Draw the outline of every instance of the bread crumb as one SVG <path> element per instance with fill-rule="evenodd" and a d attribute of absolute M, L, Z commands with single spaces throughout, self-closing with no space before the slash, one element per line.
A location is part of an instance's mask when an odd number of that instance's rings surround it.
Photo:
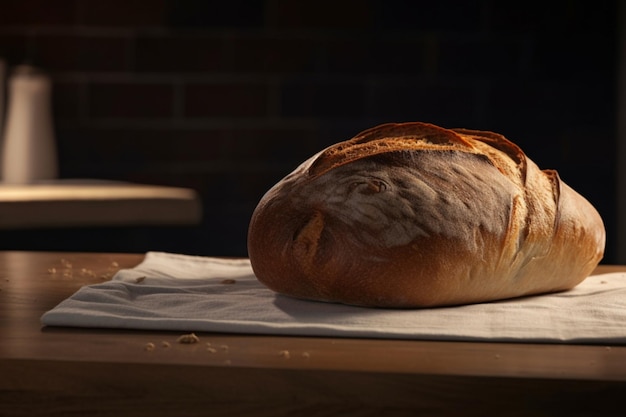
<path fill-rule="evenodd" d="M 117 267 L 119 266 L 118 262 L 114 261 L 111 262 L 111 267 Z"/>
<path fill-rule="evenodd" d="M 140 283 L 144 281 L 146 278 L 146 276 L 142 276 L 135 279 L 136 284 L 137 283 Z"/>
<path fill-rule="evenodd" d="M 81 270 L 81 274 L 84 275 L 88 276 L 95 277 L 96 274 L 93 271 L 86 268 L 82 268 Z"/>
<path fill-rule="evenodd" d="M 306 359 L 309 359 L 310 357 L 310 353 L 305 351 L 305 352 L 302 353 L 302 357 Z"/>
<path fill-rule="evenodd" d="M 171 347 L 170 343 L 166 341 L 162 341 L 161 344 L 162 347 L 165 348 L 169 348 Z"/>
<path fill-rule="evenodd" d="M 199 342 L 199 338 L 193 333 L 182 335 L 177 339 L 178 344 L 179 343 L 184 344 L 193 344 Z"/>
<path fill-rule="evenodd" d="M 210 346 L 209 346 L 205 349 L 210 353 L 216 353 L 217 351 L 218 350 Z"/>
<path fill-rule="evenodd" d="M 500 354 L 496 354 L 494 357 L 496 358 L 494 359 L 500 359 L 501 357 L 501 355 Z"/>
<path fill-rule="evenodd" d="M 221 281 L 221 284 L 235 284 L 236 282 L 236 280 L 232 279 L 225 279 Z"/>
<path fill-rule="evenodd" d="M 48 269 L 48 273 L 52 274 L 56 274 L 57 271 L 56 268 L 52 267 Z"/>
<path fill-rule="evenodd" d="M 225 345 L 221 345 L 220 348 L 222 351 L 227 352 L 229 351 L 229 346 L 224 344 Z"/>
<path fill-rule="evenodd" d="M 155 348 L 155 344 L 151 342 L 149 342 L 144 346 L 144 350 L 149 351 L 153 351 Z"/>
<path fill-rule="evenodd" d="M 225 365 L 231 365 L 232 363 L 230 359 L 228 359 L 223 362 Z"/>
<path fill-rule="evenodd" d="M 606 346 L 605 349 L 605 350 L 610 351 L 612 348 L 610 346 Z"/>
<path fill-rule="evenodd" d="M 283 350 L 279 352 L 279 356 L 284 357 L 282 358 L 289 359 L 290 357 L 290 352 L 287 350 Z"/>

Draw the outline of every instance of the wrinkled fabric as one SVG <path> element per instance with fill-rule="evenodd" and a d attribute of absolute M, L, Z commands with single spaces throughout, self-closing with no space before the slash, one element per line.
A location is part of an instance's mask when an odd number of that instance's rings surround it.
<path fill-rule="evenodd" d="M 404 310 L 367 308 L 295 299 L 275 293 L 258 282 L 247 259 L 226 259 L 155 252 L 148 252 L 143 262 L 132 269 L 120 270 L 111 281 L 83 287 L 70 297 L 42 316 L 42 323 L 47 326 L 59 326 L 171 331 L 307 336 L 433 340 L 565 343 L 626 344 L 626 273 L 613 273 L 591 276 L 571 291 L 495 302 L 440 308 Z"/>

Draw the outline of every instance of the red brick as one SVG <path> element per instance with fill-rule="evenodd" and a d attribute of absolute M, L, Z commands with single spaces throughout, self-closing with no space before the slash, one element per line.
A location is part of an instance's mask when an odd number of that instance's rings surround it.
<path fill-rule="evenodd" d="M 55 120 L 71 120 L 75 121 L 80 119 L 83 114 L 82 111 L 84 104 L 83 100 L 85 96 L 86 87 L 85 83 L 60 82 L 54 82 L 52 90 L 52 99 L 54 116 Z"/>
<path fill-rule="evenodd" d="M 269 90 L 268 85 L 252 83 L 248 84 L 240 83 L 226 83 L 222 84 L 214 83 L 192 83 L 186 85 L 184 90 L 185 116 L 193 118 L 202 117 L 206 118 L 217 117 L 264 117 L 268 115 L 268 102 Z"/>
<path fill-rule="evenodd" d="M 137 169 L 133 171 L 125 173 L 125 180 L 128 181 L 143 184 L 152 184 L 165 186 L 184 187 L 193 189 L 206 194 L 206 190 L 210 188 L 207 178 L 207 174 L 203 172 L 199 173 L 183 172 L 172 172 L 165 169 L 160 170 L 148 169 Z"/>
<path fill-rule="evenodd" d="M 168 12 L 169 22 L 171 26 L 177 29 L 220 28 L 258 28 L 262 26 L 265 14 L 265 6 L 266 0 L 234 0 L 222 1 L 190 0 L 175 0 L 173 1 L 168 1 Z"/>
<path fill-rule="evenodd" d="M 308 39 L 298 39 L 264 36 L 233 36 L 223 37 L 216 35 L 199 35 L 189 34 L 170 37 L 152 36 L 145 36 L 137 38 L 136 57 L 136 69 L 141 71 L 226 72 L 309 72 L 317 69 L 320 46 L 320 42 Z"/>
<path fill-rule="evenodd" d="M 367 74 L 407 74 L 416 75 L 424 73 L 426 69 L 425 55 L 427 46 L 426 40 L 421 38 L 397 39 L 373 39 L 366 37 L 362 38 L 340 39 L 329 41 L 326 50 L 326 58 L 328 70 L 332 72 Z"/>
<path fill-rule="evenodd" d="M 80 3 L 80 12 L 79 19 L 80 23 L 85 25 L 108 26 L 159 26 L 164 24 L 167 19 L 167 0 L 116 0 L 98 1 L 82 0 Z"/>
<path fill-rule="evenodd" d="M 264 129 L 238 129 L 230 132 L 227 143 L 227 158 L 238 163 L 249 163 L 282 164 L 295 165 L 312 155 L 319 150 L 316 146 L 317 131 L 313 129 L 276 129 L 266 128 Z"/>
<path fill-rule="evenodd" d="M 95 118 L 168 118 L 173 116 L 173 87 L 169 85 L 154 83 L 97 83 L 89 86 L 89 116 Z"/>
<path fill-rule="evenodd" d="M 255 170 L 244 166 L 229 170 L 208 172 L 203 175 L 206 177 L 206 185 L 202 192 L 205 197 L 204 201 L 211 205 L 211 210 L 220 211 L 226 206 L 236 203 L 250 203 L 250 211 L 247 216 L 239 219 L 245 226 L 248 224 L 252 210 L 258 202 L 263 194 L 272 186 L 291 171 L 278 169 L 266 170 Z M 225 217 L 230 217 L 232 213 L 225 212 L 221 214 Z"/>
<path fill-rule="evenodd" d="M 46 0 L 2 0 L 0 7 L 0 26 L 7 25 L 45 25 L 58 26 L 63 25 L 68 26 L 75 24 L 75 12 L 77 0 L 56 0 L 52 1 Z"/>
<path fill-rule="evenodd" d="M 170 174 L 174 168 L 182 174 L 186 172 L 184 166 L 189 165 L 188 173 L 197 172 L 197 164 L 204 164 L 208 167 L 213 163 L 218 163 L 223 159 L 224 132 L 220 130 L 142 128 L 80 128 L 64 127 L 62 125 L 58 128 L 57 139 L 61 164 L 67 172 L 79 177 L 90 176 L 96 171 L 107 177 L 117 173 L 146 172 L 158 173 L 161 178 L 158 182 L 167 182 Z"/>
<path fill-rule="evenodd" d="M 175 129 L 163 131 L 157 135 L 162 137 L 163 147 L 152 156 L 152 150 L 148 158 L 150 160 L 157 159 L 164 162 L 187 163 L 191 162 L 212 163 L 216 162 L 219 163 L 225 158 L 225 146 L 227 132 L 222 129 Z M 142 147 L 151 147 L 152 139 L 152 134 L 148 134 L 140 140 L 143 144 Z"/>
<path fill-rule="evenodd" d="M 124 71 L 129 69 L 128 55 L 129 49 L 129 39 L 121 37 L 110 37 L 67 35 L 50 35 L 46 36 L 38 36 L 32 40 L 32 49 L 37 65 L 51 71 Z"/>
<path fill-rule="evenodd" d="M 147 164 L 157 166 L 162 165 L 170 169 L 173 164 L 180 166 L 187 164 L 220 162 L 223 157 L 224 137 L 225 133 L 221 130 L 169 129 L 146 129 L 123 132 L 128 140 L 117 139 L 122 151 L 131 161 L 142 161 Z"/>
<path fill-rule="evenodd" d="M 377 83 L 372 89 L 370 113 L 371 117 L 391 122 L 418 121 L 433 123 L 446 127 L 472 127 L 474 123 L 473 107 L 475 103 L 474 91 L 471 86 L 463 85 L 435 85 L 428 83 L 412 83 L 397 81 Z"/>
<path fill-rule="evenodd" d="M 300 28 L 307 27 L 353 29 L 364 29 L 372 27 L 374 23 L 374 12 L 370 2 L 359 0 L 345 0 L 341 1 L 329 0 L 301 0 L 297 1 L 287 0 L 274 0 L 269 8 L 270 14 L 269 22 L 277 27 Z"/>
<path fill-rule="evenodd" d="M 218 71 L 225 69 L 226 53 L 223 40 L 219 36 L 203 35 L 194 36 L 190 35 L 185 36 L 178 35 L 165 37 L 159 36 L 141 36 L 137 38 L 135 55 L 136 63 L 136 70 L 144 72 L 172 71 L 179 72 L 195 72 Z"/>
<path fill-rule="evenodd" d="M 4 58 L 7 65 L 11 65 L 20 64 L 24 62 L 27 56 L 27 45 L 29 41 L 27 36 L 11 35 L 0 34 L 0 57 Z"/>
<path fill-rule="evenodd" d="M 351 117 L 359 117 L 365 115 L 367 107 L 367 93 L 365 85 L 357 81 L 310 81 L 287 82 L 282 86 L 281 105 L 281 115 L 288 117 L 326 117 L 330 118 Z"/>
<path fill-rule="evenodd" d="M 315 71 L 319 66 L 319 61 L 322 42 L 314 39 L 302 38 L 290 38 L 266 36 L 247 37 L 239 36 L 228 39 L 227 48 L 228 59 L 226 63 L 228 70 L 240 72 L 294 72 L 298 73 Z"/>

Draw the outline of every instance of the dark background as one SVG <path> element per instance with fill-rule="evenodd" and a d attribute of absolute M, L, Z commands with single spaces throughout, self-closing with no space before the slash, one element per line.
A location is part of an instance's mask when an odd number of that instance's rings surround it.
<path fill-rule="evenodd" d="M 246 230 L 252 210 L 264 192 L 303 160 L 327 145 L 349 138 L 364 129 L 386 122 L 423 121 L 445 126 L 497 131 L 517 143 L 540 167 L 558 169 L 562 179 L 590 200 L 600 210 L 608 229 L 607 263 L 615 257 L 611 246 L 615 240 L 616 62 L 617 1 L 584 1 L 568 0 L 517 2 L 486 0 L 467 1 L 331 0 L 104 0 L 0 0 L 0 54 L 12 65 L 30 62 L 45 69 L 53 76 L 55 124 L 62 178 L 99 178 L 195 188 L 204 203 L 204 222 L 194 228 L 112 229 L 0 232 L 1 248 L 128 251 L 163 250 L 205 255 L 246 256 Z"/>

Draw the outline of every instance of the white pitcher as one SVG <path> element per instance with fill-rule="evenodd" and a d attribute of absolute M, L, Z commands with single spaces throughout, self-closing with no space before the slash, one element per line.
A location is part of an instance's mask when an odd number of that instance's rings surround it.
<path fill-rule="evenodd" d="M 25 184 L 42 180 L 56 179 L 58 175 L 58 167 L 56 145 L 54 134 L 51 106 L 51 82 L 49 77 L 41 71 L 29 66 L 18 66 L 13 71 L 8 82 L 8 100 L 2 158 L 2 178 L 5 183 Z"/>

